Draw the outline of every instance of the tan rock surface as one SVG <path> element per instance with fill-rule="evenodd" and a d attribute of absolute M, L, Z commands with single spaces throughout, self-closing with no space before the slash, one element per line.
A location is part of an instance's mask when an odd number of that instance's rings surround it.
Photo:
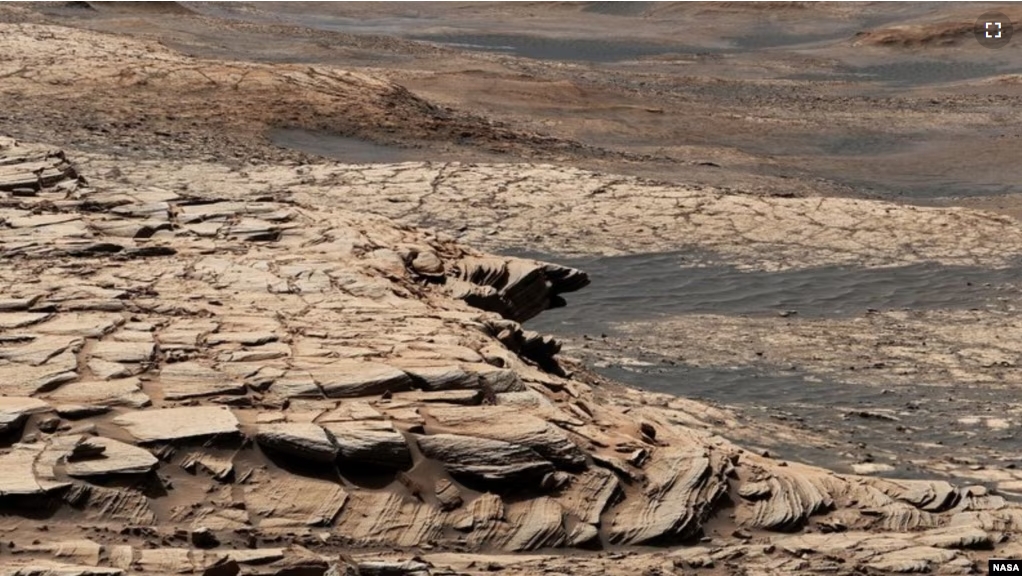
<path fill-rule="evenodd" d="M 48 411 L 51 407 L 45 402 L 36 398 L 5 396 L 0 397 L 0 434 L 6 434 L 12 431 L 22 424 L 30 414 Z"/>
<path fill-rule="evenodd" d="M 223 434 L 232 434 L 238 432 L 238 421 L 229 409 L 224 407 L 180 407 L 146 411 L 128 412 L 114 419 L 114 423 L 124 427 L 131 435 L 141 442 L 147 442 L 186 439 Z"/>
<path fill-rule="evenodd" d="M 62 457 L 66 474 L 76 478 L 125 474 L 144 474 L 155 469 L 159 461 L 149 451 L 105 437 L 84 437 L 64 436 L 53 442 L 54 448 L 67 451 Z"/>
<path fill-rule="evenodd" d="M 337 458 L 338 448 L 332 437 L 321 427 L 315 424 L 307 423 L 260 424 L 255 440 L 264 447 L 282 452 L 300 458 L 323 462 L 332 462 Z"/>
<path fill-rule="evenodd" d="M 685 233 L 700 229 L 699 242 L 730 260 L 770 252 L 777 268 L 796 262 L 905 262 L 920 258 L 997 264 L 1020 240 L 982 212 L 890 207 L 869 201 L 748 198 L 629 180 L 619 185 L 596 173 L 540 166 L 485 166 L 444 173 L 453 186 L 428 192 L 438 169 L 431 165 L 270 167 L 237 173 L 224 165 L 144 163 L 91 155 L 82 179 L 63 152 L 0 139 L 0 265 L 5 291 L 0 309 L 0 387 L 15 440 L 0 447 L 0 496 L 3 500 L 1 574 L 80 574 L 165 573 L 325 574 L 333 565 L 388 570 L 383 548 L 405 549 L 394 562 L 401 572 L 629 574 L 705 569 L 773 573 L 932 570 L 968 574 L 989 555 L 1018 546 L 1020 507 L 982 487 L 839 474 L 746 451 L 717 434 L 739 425 L 726 410 L 602 384 L 585 370 L 563 370 L 556 342 L 519 325 L 587 281 L 580 271 L 525 259 L 484 254 L 430 231 L 348 209 L 352 202 L 400 218 L 429 215 L 487 227 L 518 213 L 501 242 L 525 233 L 601 231 L 576 242 L 576 251 L 600 251 L 622 232 L 600 228 L 612 212 L 623 227 L 650 213 Z M 96 70 L 155 83 L 139 91 L 193 88 L 206 71 L 199 63 L 154 46 L 142 56 L 137 42 L 77 31 L 55 40 L 51 27 L 5 25 L 0 47 L 36 55 L 28 83 L 46 82 L 57 92 L 83 90 L 66 83 L 68 62 L 93 61 Z M 213 82 L 233 82 L 246 94 L 293 84 L 310 87 L 322 107 L 371 87 L 386 93 L 397 88 L 343 73 L 226 64 Z M 28 416 L 54 399 L 110 409 L 69 425 Z M 622 550 L 564 555 L 496 554 L 607 543 Z M 495 212 L 475 221 L 453 201 L 478 193 Z M 676 247 L 681 239 L 643 230 L 635 234 L 635 247 Z M 942 224 L 969 232 L 954 242 L 931 237 L 924 230 Z M 643 197 L 634 214 L 602 198 Z M 201 550 L 189 539 L 199 533 L 218 542 L 217 551 Z M 913 251 L 888 250 L 906 237 L 919 242 Z M 373 546 L 376 558 L 360 560 L 346 553 Z M 849 241 L 840 223 L 861 228 L 864 237 Z M 137 68 L 122 68 L 121 50 L 141 60 Z M 489 185 L 518 190 L 490 200 Z M 285 449 L 267 458 L 259 444 Z M 638 544 L 665 545 L 661 550 L 626 548 Z M 86 532 L 101 549 L 81 544 Z"/>
<path fill-rule="evenodd" d="M 70 382 L 44 395 L 49 401 L 56 403 L 73 403 L 100 406 L 122 406 L 140 408 L 149 404 L 150 400 L 143 390 L 141 382 L 138 378 L 124 378 L 104 381 L 84 381 Z"/>
<path fill-rule="evenodd" d="M 459 239 L 485 250 L 510 247 L 569 254 L 604 254 L 699 249 L 709 260 L 778 270 L 832 264 L 889 266 L 929 261 L 951 264 L 1005 266 L 1022 248 L 1022 233 L 1006 218 L 977 210 L 924 207 L 850 198 L 778 198 L 736 194 L 718 187 L 671 185 L 568 167 L 518 164 L 476 164 L 413 162 L 367 166 L 327 163 L 286 170 L 273 166 L 250 166 L 243 171 L 201 162 L 156 161 L 117 167 L 123 179 L 168 190 L 187 189 L 188 182 L 217 181 L 222 200 L 234 199 L 253 183 L 287 191 L 299 201 L 345 207 L 356 201 L 360 208 L 410 224 L 428 223 L 449 230 L 463 230 Z M 413 132 L 429 126 L 442 130 L 423 103 L 396 86 L 359 74 L 322 69 L 274 68 L 242 63 L 204 68 L 178 54 L 132 40 L 111 40 L 79 30 L 23 24 L 11 27 L 0 44 L 3 53 L 18 54 L 26 67 L 47 59 L 68 64 L 45 67 L 27 77 L 15 74 L 5 84 L 8 90 L 29 89 L 40 81 L 57 86 L 80 86 L 87 80 L 77 76 L 74 59 L 89 57 L 91 64 L 132 76 L 120 85 L 107 83 L 103 74 L 89 76 L 101 100 L 121 95 L 125 83 L 147 98 L 153 90 L 190 92 L 195 85 L 207 82 L 239 86 L 231 100 L 204 106 L 184 98 L 174 105 L 218 116 L 217 106 L 232 107 L 230 117 L 240 123 L 239 114 L 272 114 L 281 106 L 293 106 L 294 99 L 237 107 L 239 97 L 258 99 L 280 87 L 299 92 L 304 115 L 334 105 L 337 98 L 360 103 L 348 107 L 374 116 L 389 101 L 400 101 L 390 120 Z M 198 237 L 257 237 L 267 231 L 250 231 L 251 221 L 222 224 L 229 202 L 219 206 L 176 206 L 176 218 Z M 84 235 L 85 220 L 64 216 L 58 221 L 12 215 L 25 234 L 46 234 L 57 229 Z M 290 234 L 287 208 L 252 203 L 238 214 L 269 222 L 274 234 Z M 167 208 L 168 196 L 150 192 L 140 199 L 145 212 L 133 211 L 136 219 Z M 59 166 L 67 162 L 46 147 L 23 154 Z M 527 283 L 550 272 L 533 272 L 533 279 L 499 266 L 491 271 Z M 473 296 L 509 305 L 507 295 L 476 288 Z M 536 312 L 542 305 L 514 302 L 524 316 Z M 173 69 L 176 73 L 150 78 L 152 66 Z M 116 166 L 95 158 L 94 170 L 105 173 Z M 315 278 L 310 269 L 298 282 L 307 285 Z M 138 220 L 139 229 L 156 230 L 148 220 Z M 413 261 L 420 254 L 394 245 Z M 468 287 L 451 282 L 452 291 L 463 294 Z M 319 114 L 336 122 L 345 121 L 335 115 Z M 330 194 L 322 194 L 323 183 L 330 183 Z M 488 260 L 472 258 L 470 267 Z M 119 206 L 122 215 L 133 208 Z"/>
<path fill-rule="evenodd" d="M 287 189 L 304 202 L 334 203 L 340 207 L 352 198 L 369 210 L 411 225 L 426 221 L 450 230 L 472 223 L 457 239 L 485 249 L 528 246 L 531 250 L 570 255 L 674 251 L 692 251 L 701 261 L 772 270 L 796 269 L 827 265 L 894 266 L 925 262 L 939 262 L 951 265 L 1007 266 L 1022 248 L 1022 238 L 1011 218 L 963 208 L 933 208 L 847 198 L 765 198 L 728 194 L 719 190 L 663 184 L 563 167 L 526 165 L 465 165 L 443 178 L 436 194 L 428 185 L 444 167 L 426 163 L 372 166 L 322 165 L 303 168 L 301 175 L 267 167 L 247 170 L 245 177 L 212 166 L 179 162 L 158 183 L 171 188 L 188 178 L 219 179 L 226 190 L 244 186 L 247 179 Z M 499 293 L 452 282 L 452 293 L 481 302 L 507 299 Z M 139 172 L 139 181 L 156 170 L 156 165 L 128 168 Z M 325 182 L 339 182 L 325 198 L 319 190 Z M 386 196 L 370 192 L 386 186 Z"/>

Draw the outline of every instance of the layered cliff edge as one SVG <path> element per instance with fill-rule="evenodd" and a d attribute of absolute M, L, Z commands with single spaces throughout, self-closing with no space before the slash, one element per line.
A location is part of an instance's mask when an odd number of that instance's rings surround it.
<path fill-rule="evenodd" d="M 521 323 L 588 282 L 583 272 L 550 264 L 480 253 L 437 234 L 357 212 L 296 201 L 284 190 L 196 182 L 185 191 L 134 185 L 84 173 L 58 148 L 0 140 L 0 502 L 0 574 L 91 574 L 168 573 L 317 574 L 361 570 L 362 574 L 481 572 L 495 566 L 523 573 L 561 569 L 573 573 L 696 568 L 801 571 L 932 571 L 968 573 L 992 550 L 1007 556 L 1014 547 L 1022 509 L 979 486 L 847 476 L 746 451 L 724 439 L 713 409 L 684 400 L 600 386 L 558 364 L 556 341 L 521 328 Z M 549 549 L 578 549 L 578 555 L 503 556 Z"/>

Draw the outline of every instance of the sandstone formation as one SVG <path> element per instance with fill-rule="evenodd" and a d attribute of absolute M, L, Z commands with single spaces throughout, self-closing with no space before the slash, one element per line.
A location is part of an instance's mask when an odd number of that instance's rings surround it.
<path fill-rule="evenodd" d="M 764 197 L 705 186 L 664 183 L 570 167 L 523 164 L 482 164 L 451 162 L 408 162 L 397 164 L 353 165 L 327 162 L 284 169 L 278 166 L 251 166 L 241 170 L 192 161 L 143 161 L 128 166 L 86 156 L 82 161 L 104 174 L 116 167 L 125 179 L 175 189 L 197 180 L 217 179 L 223 190 L 241 191 L 255 183 L 282 191 L 300 202 L 344 208 L 352 203 L 410 226 L 424 221 L 455 236 L 457 240 L 483 249 L 504 250 L 509 246 L 568 256 L 682 252 L 695 264 L 723 264 L 745 269 L 780 271 L 828 266 L 889 267 L 924 263 L 1001 268 L 1011 266 L 1022 249 L 1022 233 L 1010 217 L 980 210 L 898 204 L 886 201 L 827 197 Z M 500 283 L 521 272 L 490 258 L 474 256 L 461 264 L 451 263 L 447 283 L 452 294 L 499 313 L 529 314 Z M 522 280 L 558 282 L 564 287 L 573 285 L 577 278 L 558 276 L 559 266 L 548 264 Z M 402 258 L 414 258 L 412 248 L 403 248 Z M 553 306 L 560 303 L 556 293 L 548 296 Z M 474 275 L 482 284 L 460 281 Z"/>
<path fill-rule="evenodd" d="M 149 41 L 43 24 L 0 24 L 0 97 L 17 103 L 0 118 L 32 127 L 63 146 L 61 126 L 73 126 L 76 142 L 102 143 L 85 152 L 0 138 L 0 575 L 244 574 L 251 575 L 603 574 L 976 573 L 988 556 L 1018 557 L 1022 507 L 1005 497 L 1022 479 L 1006 471 L 996 487 L 842 474 L 782 460 L 724 438 L 809 444 L 819 441 L 796 428 L 753 423 L 717 406 L 616 386 L 560 355 L 560 341 L 522 326 L 590 281 L 583 270 L 479 250 L 513 246 L 584 254 L 683 249 L 741 267 L 784 269 L 835 263 L 886 266 L 925 261 L 1003 266 L 1022 248 L 1022 233 L 1009 220 L 982 212 L 840 198 L 770 197 L 710 186 L 670 184 L 562 166 L 511 163 L 423 162 L 365 165 L 304 161 L 265 165 L 246 140 L 263 141 L 263 127 L 292 124 L 347 134 L 476 142 L 493 150 L 587 152 L 569 140 L 540 137 L 434 105 L 393 82 L 325 66 L 198 60 Z M 696 317 L 682 346 L 728 349 L 727 332 L 754 333 L 773 356 L 781 347 L 767 323 Z M 946 367 L 997 378 L 1013 350 L 980 338 Z M 177 159 L 149 155 L 141 140 L 114 141 L 138 122 Z M 893 315 L 884 315 L 880 327 L 940 337 Z M 232 135 L 199 145 L 188 127 L 228 132 Z M 872 354 L 879 342 L 866 340 L 849 347 L 855 355 Z M 851 417 L 894 422 L 890 414 L 860 410 Z M 803 343 L 791 359 L 816 356 L 812 343 Z M 637 341 L 659 334 L 647 325 L 636 330 Z M 192 19 L 189 11 L 169 8 L 159 14 Z M 233 137 L 230 163 L 218 149 Z M 862 473 L 883 469 L 873 461 L 860 463 Z M 984 427 L 1011 426 L 986 415 Z M 902 117 L 915 131 L 920 112 Z M 29 10 L 0 6 L 0 16 Z M 459 236 L 418 228 L 423 222 Z"/>
<path fill-rule="evenodd" d="M 893 266 L 928 261 L 962 265 L 1007 266 L 1022 248 L 1022 234 L 1012 220 L 986 212 L 834 197 L 764 197 L 752 191 L 700 184 L 674 184 L 566 166 L 515 163 L 423 162 L 365 165 L 320 162 L 284 170 L 278 165 L 266 165 L 254 151 L 251 158 L 230 165 L 200 161 L 191 156 L 127 163 L 98 161 L 91 175 L 121 172 L 120 178 L 174 190 L 202 181 L 216 181 L 225 189 L 251 187 L 254 181 L 304 202 L 324 202 L 340 208 L 352 206 L 414 226 L 424 222 L 458 235 L 458 239 L 480 249 L 495 250 L 513 246 L 564 254 L 612 254 L 680 250 L 715 261 L 776 270 L 830 265 Z M 112 139 L 134 114 L 145 118 L 148 137 L 174 149 L 185 148 L 190 139 L 167 116 L 218 129 L 230 118 L 230 132 L 263 141 L 261 128 L 282 123 L 343 134 L 455 139 L 506 149 L 549 147 L 559 151 L 572 144 L 516 133 L 480 120 L 471 122 L 372 75 L 328 68 L 192 59 L 151 42 L 64 27 L 33 24 L 1 24 L 0 51 L 13 57 L 0 71 L 5 76 L 0 94 L 18 102 L 9 115 L 48 119 L 58 113 L 74 120 L 59 124 L 81 127 L 83 118 L 89 138 Z M 167 224 L 165 200 L 154 196 L 141 205 L 116 208 L 133 219 L 129 227 L 117 220 L 94 222 L 116 237 L 156 233 Z M 938 119 L 924 118 L 910 101 L 911 114 L 885 112 L 880 121 L 913 132 L 955 116 L 971 123 L 976 115 L 1008 112 L 933 109 Z M 466 286 L 448 274 L 450 289 L 502 313 L 511 305 L 519 307 L 499 285 Z M 224 215 L 225 206 L 181 205 L 175 218 L 210 236 L 216 232 L 212 218 Z M 439 274 L 439 261 L 410 245 L 397 250 L 419 275 Z M 238 223 L 231 233 L 253 238 L 276 234 L 282 222 L 271 217 Z M 737 118 L 740 106 L 715 120 L 729 125 L 741 119 L 757 126 L 778 120 L 772 111 L 761 112 L 766 117 Z M 31 180 L 56 178 L 67 165 L 55 160 Z M 162 114 L 148 114 L 144 102 L 165 101 Z M 853 116 L 869 116 L 875 106 L 867 101 Z M 0 174 L 7 187 L 18 185 L 16 177 Z M 521 274 L 513 267 L 486 273 Z M 484 256 L 470 265 L 492 266 Z M 532 274 L 550 277 L 550 266 Z M 84 75 L 82 62 L 88 62 L 92 72 Z M 329 185 L 334 194 L 320 194 Z"/>
<path fill-rule="evenodd" d="M 1021 509 L 980 487 L 840 475 L 743 451 L 701 424 L 699 404 L 645 405 L 561 368 L 551 352 L 536 360 L 519 346 L 529 339 L 518 324 L 587 282 L 582 272 L 519 258 L 489 256 L 375 216 L 281 199 L 257 189 L 226 197 L 221 193 L 133 187 L 79 175 L 63 152 L 4 139 L 0 159 L 6 177 L 0 205 L 4 297 L 0 320 L 1 415 L 8 442 L 0 452 L 0 498 L 16 512 L 31 498 L 70 517 L 83 530 L 52 541 L 9 534 L 2 555 L 8 574 L 124 574 L 132 571 L 277 574 L 301 565 L 318 574 L 359 560 L 338 560 L 337 551 L 367 546 L 429 547 L 462 552 L 641 544 L 684 545 L 672 552 L 646 553 L 645 559 L 683 568 L 725 564 L 736 558 L 775 570 L 832 568 L 838 571 L 940 569 L 966 572 L 982 558 L 969 550 L 1010 545 L 1022 517 Z M 366 562 L 362 573 L 431 574 L 439 563 L 405 559 Z M 20 527 L 47 524 L 27 512 L 10 516 Z M 492 295 L 474 302 L 467 292 Z"/>
<path fill-rule="evenodd" d="M 108 145 L 115 141 L 121 103 L 159 101 L 169 114 L 144 114 L 133 121 L 154 122 L 153 128 L 176 153 L 191 156 L 195 149 L 188 135 L 211 129 L 257 156 L 267 141 L 264 127 L 292 126 L 355 135 L 378 141 L 404 140 L 471 142 L 498 153 L 515 152 L 533 156 L 586 150 L 576 142 L 513 129 L 497 122 L 436 105 L 417 96 L 399 84 L 385 80 L 381 76 L 324 66 L 220 60 L 216 62 L 192 58 L 171 50 L 156 40 L 136 40 L 123 35 L 106 35 L 69 27 L 32 24 L 6 24 L 22 21 L 17 7 L 2 7 L 0 17 L 4 32 L 0 39 L 0 52 L 19 55 L 19 61 L 0 64 L 5 79 L 0 94 L 12 97 L 45 83 L 47 90 L 7 111 L 18 122 L 45 110 L 61 110 L 57 116 L 38 118 L 51 129 L 67 118 L 92 118 L 85 126 L 75 122 L 85 138 L 101 135 Z M 30 180 L 58 178 L 62 167 L 57 164 Z M 172 18 L 179 16 L 144 10 L 134 16 Z M 424 255 L 417 264 L 421 269 L 437 265 Z M 133 208 L 142 212 L 160 209 L 157 203 Z M 10 185 L 21 184 L 0 172 L 0 182 Z M 176 122 L 186 117 L 188 129 Z M 335 113 L 340 106 L 348 113 Z M 193 208 L 195 216 L 204 209 Z M 89 70 L 79 65 L 87 61 Z M 124 13 L 130 19 L 133 9 Z"/>

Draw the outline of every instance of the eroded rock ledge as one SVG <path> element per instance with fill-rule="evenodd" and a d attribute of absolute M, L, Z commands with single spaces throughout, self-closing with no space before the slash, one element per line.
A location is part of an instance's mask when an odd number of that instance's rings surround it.
<path fill-rule="evenodd" d="M 644 552 L 643 561 L 680 569 L 740 562 L 775 570 L 882 571 L 940 570 L 967 573 L 987 550 L 1013 546 L 1022 510 L 982 487 L 846 476 L 750 453 L 717 436 L 696 402 L 649 406 L 556 370 L 556 343 L 522 329 L 518 323 L 559 302 L 558 295 L 586 285 L 584 272 L 527 260 L 486 255 L 383 218 L 288 200 L 285 189 L 221 198 L 214 183 L 197 183 L 189 193 L 82 178 L 59 150 L 0 139 L 0 454 L 0 574 L 117 574 L 130 573 L 283 574 L 299 565 L 317 574 L 360 562 L 339 553 L 375 547 L 462 552 L 646 544 L 686 546 L 671 552 Z M 437 562 L 409 561 L 399 568 L 363 566 L 362 574 L 442 572 Z M 505 568 L 535 573 L 535 558 Z M 486 570 L 473 562 L 464 571 Z"/>

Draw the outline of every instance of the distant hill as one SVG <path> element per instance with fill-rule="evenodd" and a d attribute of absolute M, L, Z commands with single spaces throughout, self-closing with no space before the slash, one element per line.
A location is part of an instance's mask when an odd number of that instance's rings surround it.
<path fill-rule="evenodd" d="M 103 1 L 97 2 L 68 2 L 79 7 L 84 4 L 93 9 L 103 12 L 146 14 L 194 14 L 195 12 L 178 2 L 170 1 L 146 2 L 140 2 L 129 1 L 125 2 Z"/>

